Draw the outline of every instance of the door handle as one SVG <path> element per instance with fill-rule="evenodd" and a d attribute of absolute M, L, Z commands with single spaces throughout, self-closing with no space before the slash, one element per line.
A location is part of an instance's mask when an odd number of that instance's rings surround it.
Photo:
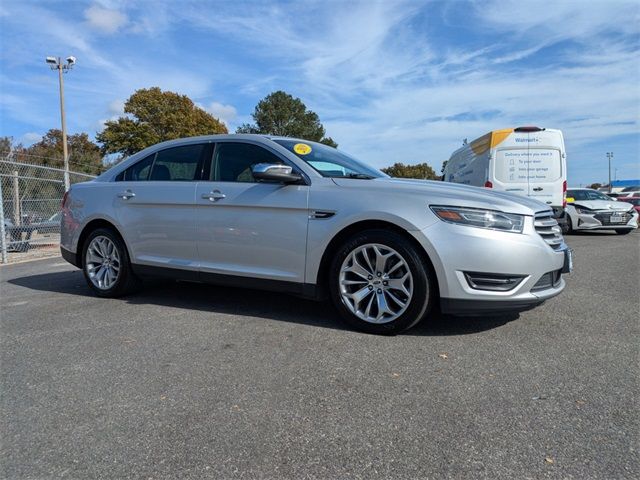
<path fill-rule="evenodd" d="M 543 188 L 541 187 L 535 187 L 537 188 L 533 188 L 533 192 L 534 191 L 538 192 L 543 190 Z"/>
<path fill-rule="evenodd" d="M 129 190 L 120 193 L 116 196 L 124 200 L 128 200 L 130 198 L 135 197 L 135 193 L 134 193 L 130 190 Z"/>
<path fill-rule="evenodd" d="M 202 199 L 206 199 L 211 201 L 213 202 L 222 199 L 226 198 L 226 195 L 222 193 L 218 190 L 214 190 L 214 191 L 207 193 L 203 193 L 201 196 Z"/>

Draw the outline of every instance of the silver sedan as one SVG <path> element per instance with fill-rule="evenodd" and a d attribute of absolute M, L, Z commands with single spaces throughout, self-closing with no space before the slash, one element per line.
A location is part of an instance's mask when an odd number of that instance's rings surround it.
<path fill-rule="evenodd" d="M 63 257 L 83 270 L 88 285 L 98 296 L 113 297 L 133 292 L 145 277 L 161 275 L 179 279 L 292 293 L 321 300 L 329 297 L 345 320 L 355 327 L 368 332 L 393 334 L 411 327 L 437 309 L 450 314 L 471 315 L 530 309 L 561 292 L 566 287 L 562 275 L 571 271 L 572 260 L 550 208 L 535 200 L 475 187 L 441 182 L 394 179 L 334 148 L 305 140 L 254 135 L 222 135 L 183 139 L 162 143 L 141 151 L 90 182 L 74 185 L 64 199 L 61 244 Z"/>

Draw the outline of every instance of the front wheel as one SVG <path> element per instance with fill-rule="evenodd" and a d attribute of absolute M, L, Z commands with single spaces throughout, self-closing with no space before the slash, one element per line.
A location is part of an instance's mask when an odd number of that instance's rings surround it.
<path fill-rule="evenodd" d="M 621 235 L 625 235 L 631 233 L 632 231 L 632 229 L 627 229 L 621 230 L 615 230 L 617 234 Z"/>
<path fill-rule="evenodd" d="M 345 320 L 354 327 L 365 332 L 379 334 L 396 334 L 417 324 L 428 312 L 431 306 L 433 293 L 433 276 L 417 248 L 409 239 L 393 231 L 381 230 L 368 230 L 355 235 L 343 244 L 332 261 L 329 278 L 332 301 Z"/>
<path fill-rule="evenodd" d="M 83 245 L 82 256 L 83 274 L 88 285 L 99 297 L 118 297 L 136 290 L 139 285 L 140 281 L 132 272 L 126 247 L 121 238 L 113 230 L 106 228 L 99 228 L 90 233 Z"/>
<path fill-rule="evenodd" d="M 564 234 L 570 234 L 574 233 L 573 225 L 572 222 L 571 217 L 567 214 L 565 231 Z"/>

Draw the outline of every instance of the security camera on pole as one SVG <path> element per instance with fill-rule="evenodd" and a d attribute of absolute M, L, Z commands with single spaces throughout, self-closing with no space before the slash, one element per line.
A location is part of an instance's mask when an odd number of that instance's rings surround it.
<path fill-rule="evenodd" d="M 608 159 L 609 166 L 608 170 L 609 176 L 609 193 L 612 193 L 611 171 L 611 160 L 613 157 L 613 152 L 607 152 L 606 155 Z"/>
<path fill-rule="evenodd" d="M 70 70 L 76 64 L 76 59 L 73 55 L 66 58 L 66 63 L 63 63 L 60 57 L 47 56 L 46 59 L 46 63 L 49 64 L 52 70 L 58 70 L 59 76 L 60 102 L 63 149 L 64 173 L 64 179 L 65 191 L 68 191 L 70 187 L 69 169 L 68 152 L 67 141 L 66 124 L 64 104 L 64 87 L 63 74 Z"/>

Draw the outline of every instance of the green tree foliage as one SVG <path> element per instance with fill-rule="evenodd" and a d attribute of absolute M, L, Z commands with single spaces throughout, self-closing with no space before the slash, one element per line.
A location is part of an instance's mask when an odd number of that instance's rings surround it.
<path fill-rule="evenodd" d="M 306 105 L 299 99 L 282 91 L 277 91 L 268 95 L 258 103 L 252 115 L 255 124 L 244 124 L 237 129 L 236 133 L 256 133 L 281 136 L 294 137 L 319 142 L 337 148 L 337 143 L 330 137 L 325 137 L 325 130 L 316 113 L 307 109 Z"/>
<path fill-rule="evenodd" d="M 593 183 L 587 188 L 597 189 L 601 188 L 603 185 L 600 183 Z"/>
<path fill-rule="evenodd" d="M 5 156 L 10 152 L 13 146 L 13 137 L 7 136 L 2 136 L 4 137 L 0 137 L 0 156 L 4 157 Z"/>
<path fill-rule="evenodd" d="M 12 160 L 22 163 L 28 163 L 57 168 L 64 168 L 62 134 L 60 129 L 51 129 L 44 135 L 40 141 L 28 147 L 24 147 L 21 143 L 15 144 L 12 137 L 0 137 L 0 155 L 4 157 L 12 152 Z M 91 141 L 86 133 L 67 135 L 68 150 L 70 170 L 78 172 L 96 175 L 102 172 L 104 168 L 99 147 Z"/>
<path fill-rule="evenodd" d="M 0 164 L 0 171 L 3 175 L 3 199 L 13 205 L 13 186 L 11 177 L 14 171 L 18 172 L 19 179 L 18 190 L 20 199 L 23 203 L 23 208 L 37 213 L 46 217 L 57 212 L 64 189 L 62 173 L 40 168 L 38 166 L 50 167 L 60 169 L 64 168 L 62 134 L 61 130 L 51 129 L 44 135 L 40 141 L 28 147 L 15 143 L 11 137 L 0 137 L 0 158 L 5 159 L 11 153 L 11 161 L 21 165 L 10 163 Z M 80 133 L 67 136 L 69 159 L 69 171 L 97 175 L 105 169 L 99 147 L 91 141 L 86 133 Z M 71 182 L 88 180 L 88 177 L 71 175 Z"/>
<path fill-rule="evenodd" d="M 69 159 L 69 170 L 96 175 L 100 173 L 104 170 L 101 153 L 98 145 L 91 141 L 86 133 L 77 133 L 79 134 L 68 135 L 67 139 Z M 64 168 L 62 134 L 61 130 L 55 129 L 50 129 L 43 137 L 40 141 L 34 144 L 29 147 L 17 152 L 18 157 L 24 152 L 25 161 L 29 163 L 34 163 L 57 168 Z"/>
<path fill-rule="evenodd" d="M 443 161 L 443 162 L 441 170 L 441 173 L 443 176 L 448 162 L 448 160 L 447 160 Z"/>
<path fill-rule="evenodd" d="M 124 111 L 127 115 L 105 123 L 105 129 L 96 136 L 97 141 L 102 144 L 102 153 L 119 153 L 125 155 L 130 155 L 150 146 L 163 141 L 192 136 L 227 133 L 227 129 L 223 123 L 196 105 L 187 96 L 168 91 L 162 91 L 158 86 L 147 89 L 141 89 L 132 94 L 125 104 Z"/>
<path fill-rule="evenodd" d="M 392 177 L 420 179 L 438 180 L 441 178 L 434 172 L 433 168 L 426 163 L 411 165 L 406 165 L 402 163 L 396 163 L 389 167 L 381 169 L 383 172 Z"/>

